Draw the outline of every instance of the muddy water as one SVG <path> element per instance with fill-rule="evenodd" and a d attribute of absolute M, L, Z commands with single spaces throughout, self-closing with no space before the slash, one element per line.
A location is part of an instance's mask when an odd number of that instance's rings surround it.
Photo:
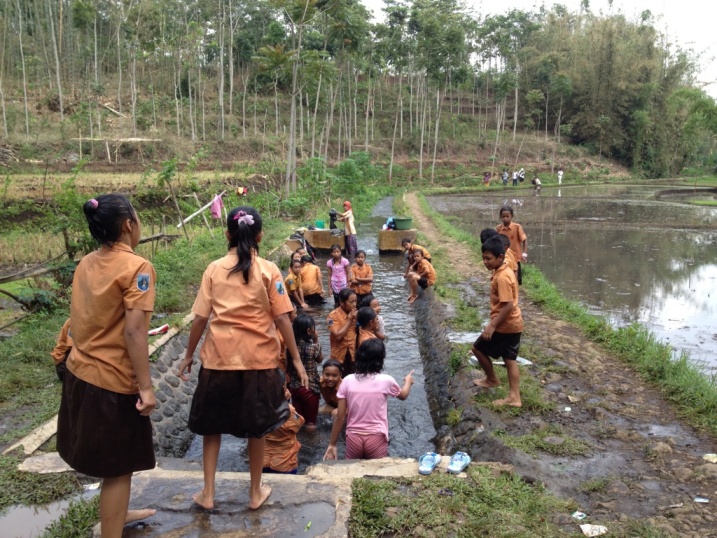
<path fill-rule="evenodd" d="M 717 219 L 717 208 L 689 205 L 690 200 L 717 200 L 717 191 L 709 189 L 633 186 L 590 186 L 543 190 L 540 196 L 522 190 L 517 198 L 516 191 L 497 189 L 472 196 L 434 196 L 429 201 L 435 209 L 454 218 L 457 224 L 477 235 L 482 228 L 497 225 L 499 207 L 506 202 L 515 208 L 515 221 L 522 224 L 528 237 L 529 258 L 567 297 L 581 302 L 593 313 L 604 315 L 616 326 L 641 321 L 659 339 L 670 344 L 677 353 L 684 350 L 708 372 L 717 372 Z"/>
<path fill-rule="evenodd" d="M 358 223 L 358 248 L 367 251 L 367 261 L 374 270 L 374 293 L 380 302 L 385 323 L 387 356 L 385 363 L 385 372 L 394 377 L 401 386 L 406 374 L 413 369 L 415 382 L 408 399 L 404 402 L 389 397 L 388 406 L 390 443 L 388 456 L 401 457 L 415 457 L 434 448 L 431 440 L 435 434 L 428 408 L 422 372 L 422 366 L 411 308 L 406 302 L 408 291 L 402 279 L 403 269 L 403 258 L 400 254 L 378 255 L 378 232 L 388 216 L 392 215 L 390 198 L 375 206 L 373 217 Z M 317 433 L 308 434 L 303 431 L 299 432 L 298 438 L 302 445 L 299 455 L 299 473 L 303 472 L 307 466 L 320 461 L 328 444 L 331 428 L 330 417 L 319 416 Z M 248 460 L 246 452 L 246 441 L 223 435 L 218 467 L 219 471 L 248 471 Z M 309 310 L 315 319 L 325 357 L 328 357 L 329 343 L 326 317 L 333 308 L 333 299 L 322 308 Z M 201 462 L 201 437 L 196 437 L 184 459 Z M 325 264 L 328 258 L 324 252 L 318 262 L 326 279 Z M 343 459 L 344 445 L 343 435 L 338 444 L 339 458 Z"/>

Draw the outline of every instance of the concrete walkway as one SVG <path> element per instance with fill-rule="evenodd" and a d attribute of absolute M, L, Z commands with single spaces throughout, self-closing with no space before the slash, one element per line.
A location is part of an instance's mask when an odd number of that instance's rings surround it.
<path fill-rule="evenodd" d="M 136 474 L 133 478 L 130 508 L 154 508 L 158 513 L 144 522 L 128 525 L 125 530 L 124 537 L 154 536 L 171 537 L 224 537 L 228 536 L 277 537 L 315 537 L 336 538 L 348 536 L 348 521 L 351 508 L 351 483 L 353 479 L 365 476 L 392 477 L 417 476 L 417 462 L 413 459 L 386 458 L 378 460 L 323 462 L 309 468 L 306 474 L 297 476 L 265 474 L 263 480 L 272 487 L 272 493 L 263 507 L 255 511 L 248 509 L 249 473 L 217 473 L 217 492 L 214 511 L 204 511 L 192 502 L 192 495 L 203 488 L 203 475 L 199 465 L 164 457 L 154 470 Z M 96 527 L 95 535 L 100 536 Z"/>

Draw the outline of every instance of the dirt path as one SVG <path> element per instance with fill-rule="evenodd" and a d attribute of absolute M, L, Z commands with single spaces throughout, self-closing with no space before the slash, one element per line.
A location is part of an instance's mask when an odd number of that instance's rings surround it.
<path fill-rule="evenodd" d="M 558 495 L 575 499 L 578 509 L 604 524 L 632 519 L 643 520 L 669 534 L 693 537 L 717 537 L 717 519 L 714 508 L 717 498 L 717 465 L 702 459 L 703 454 L 717 452 L 716 440 L 696 432 L 679 419 L 677 410 L 658 391 L 639 380 L 634 372 L 583 336 L 577 328 L 548 316 L 522 295 L 521 307 L 525 324 L 523 342 L 536 366 L 521 370 L 521 376 L 533 376 L 540 382 L 544 399 L 552 403 L 556 409 L 542 414 L 524 410 L 514 415 L 488 407 L 478 409 L 489 434 L 499 429 L 511 436 L 521 436 L 549 431 L 550 435 L 543 439 L 549 450 L 534 457 L 517 451 L 507 458 L 521 476 L 540 479 Z M 416 195 L 412 193 L 405 198 L 409 209 L 429 248 L 438 246 L 450 254 L 450 262 L 458 273 L 466 276 L 465 284 L 482 295 L 488 286 L 488 275 L 470 263 L 474 256 L 466 246 L 441 235 L 420 208 Z M 452 379 L 453 399 L 472 403 L 477 390 L 469 384 L 476 371 L 459 371 Z M 587 455 L 559 455 L 572 439 L 589 444 Z M 696 496 L 710 498 L 710 504 L 695 503 Z M 575 524 L 567 516 L 564 525 Z"/>

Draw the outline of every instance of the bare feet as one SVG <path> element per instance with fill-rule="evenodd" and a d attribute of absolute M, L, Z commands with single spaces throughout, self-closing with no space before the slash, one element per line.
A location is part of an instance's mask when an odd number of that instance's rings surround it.
<path fill-rule="evenodd" d="M 519 399 L 513 399 L 510 397 L 503 399 L 499 399 L 492 402 L 496 406 L 501 406 L 505 405 L 519 408 L 522 407 L 522 401 Z"/>
<path fill-rule="evenodd" d="M 316 424 L 315 424 L 310 423 L 305 425 L 305 431 L 308 433 L 312 433 L 316 432 L 317 427 Z"/>
<path fill-rule="evenodd" d="M 253 510 L 260 508 L 270 495 L 272 490 L 270 486 L 262 483 L 260 486 L 260 497 L 255 500 L 251 499 L 251 494 L 250 499 L 249 508 Z"/>
<path fill-rule="evenodd" d="M 417 295 L 410 295 L 407 300 L 408 303 L 411 304 L 417 299 Z"/>
<path fill-rule="evenodd" d="M 125 524 L 143 520 L 156 514 L 156 509 L 142 509 L 140 510 L 128 510 L 126 515 Z"/>
<path fill-rule="evenodd" d="M 195 503 L 201 507 L 207 510 L 214 510 L 214 499 L 210 498 L 205 495 L 204 490 L 200 491 L 202 492 L 195 493 L 192 497 Z"/>
<path fill-rule="evenodd" d="M 480 388 L 492 388 L 496 387 L 500 385 L 500 381 L 491 382 L 487 379 L 485 378 L 481 378 L 479 379 L 475 379 L 473 382 L 474 385 Z"/>

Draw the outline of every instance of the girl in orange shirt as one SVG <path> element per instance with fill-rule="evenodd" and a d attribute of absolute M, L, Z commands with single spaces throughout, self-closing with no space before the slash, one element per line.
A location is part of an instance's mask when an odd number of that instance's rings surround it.
<path fill-rule="evenodd" d="M 355 256 L 355 262 L 350 269 L 350 276 L 349 287 L 356 293 L 358 305 L 362 303 L 363 299 L 371 293 L 373 280 L 373 271 L 370 265 L 366 263 L 366 252 L 363 250 L 357 250 Z"/>
<path fill-rule="evenodd" d="M 185 381 L 192 368 L 194 352 L 207 326 L 208 330 L 200 354 L 202 364 L 188 422 L 189 430 L 203 437 L 204 488 L 192 497 L 201 508 L 214 509 L 215 477 L 222 433 L 248 439 L 248 449 L 250 473 L 249 509 L 258 509 L 270 495 L 272 488 L 261 483 L 265 446 L 265 435 L 279 428 L 289 417 L 288 403 L 284 396 L 285 375 L 277 365 L 279 346 L 276 329 L 281 333 L 301 384 L 308 387 L 308 379 L 297 349 L 289 316 L 292 306 L 285 289 L 281 273 L 276 265 L 259 257 L 259 244 L 263 236 L 261 216 L 253 207 L 243 206 L 234 209 L 228 214 L 226 235 L 229 251 L 225 257 L 211 263 L 206 270 L 192 310 L 195 316 L 191 328 L 185 357 L 180 365 L 178 375 Z"/>
<path fill-rule="evenodd" d="M 358 310 L 356 319 L 358 327 L 358 330 L 356 348 L 358 349 L 363 342 L 369 339 L 377 338 L 376 334 L 375 334 L 378 329 L 378 321 L 376 312 L 370 306 L 365 306 Z"/>

